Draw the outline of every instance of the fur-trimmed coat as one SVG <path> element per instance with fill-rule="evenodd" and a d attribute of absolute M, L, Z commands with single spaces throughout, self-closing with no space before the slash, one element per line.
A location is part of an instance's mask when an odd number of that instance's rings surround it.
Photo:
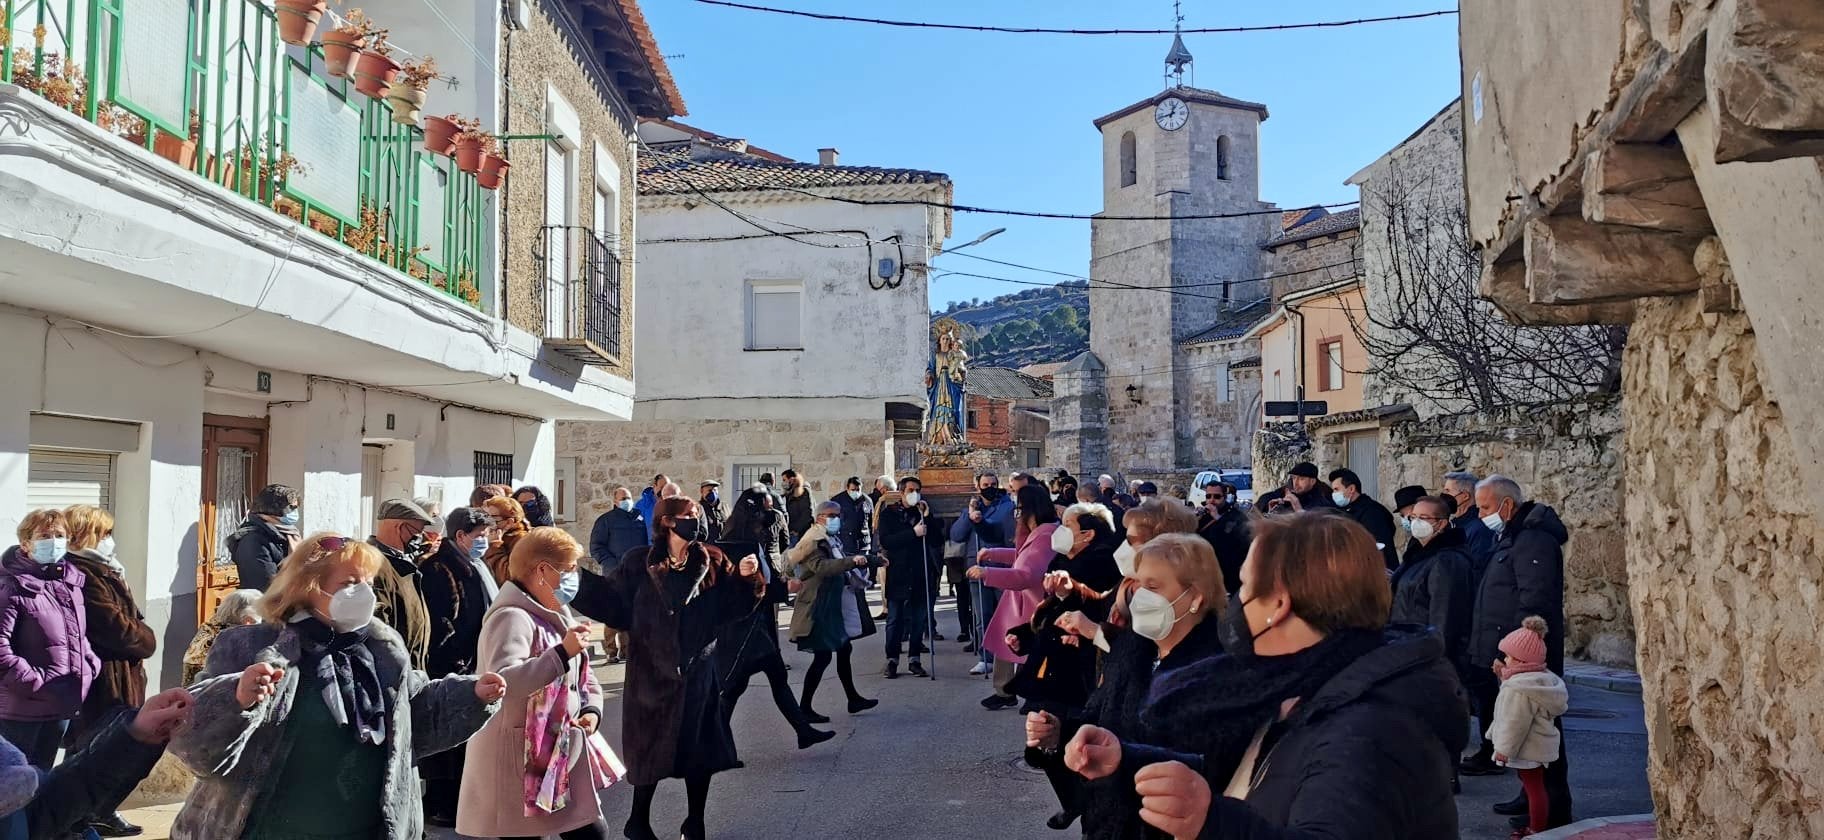
<path fill-rule="evenodd" d="M 199 778 L 172 827 L 172 840 L 211 840 L 244 836 L 256 805 L 271 793 L 269 786 L 279 781 L 289 748 L 284 728 L 297 700 L 303 646 L 296 628 L 265 623 L 225 630 L 216 641 L 199 681 L 189 688 L 195 699 L 191 719 L 172 739 L 169 751 Z M 411 667 L 405 645 L 398 633 L 376 619 L 365 644 L 373 655 L 379 677 L 392 702 L 393 715 L 387 723 L 386 772 L 380 803 L 385 834 L 376 840 L 421 840 L 424 828 L 417 760 L 463 744 L 487 722 L 498 705 L 485 705 L 475 695 L 476 676 L 453 676 L 433 681 Z M 260 661 L 285 670 L 274 696 L 244 711 L 235 695 L 241 672 Z"/>

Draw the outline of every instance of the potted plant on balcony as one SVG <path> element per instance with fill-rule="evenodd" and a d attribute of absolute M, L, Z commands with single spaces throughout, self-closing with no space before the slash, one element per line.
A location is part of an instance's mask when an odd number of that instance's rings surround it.
<path fill-rule="evenodd" d="M 118 104 L 113 102 L 105 102 L 98 108 L 97 125 L 137 146 L 145 146 L 149 127 L 147 121 Z"/>
<path fill-rule="evenodd" d="M 428 87 L 431 81 L 441 77 L 437 70 L 435 57 L 427 55 L 421 58 L 405 62 L 399 73 L 386 90 L 386 100 L 392 111 L 394 123 L 406 125 L 416 125 L 428 97 Z"/>
<path fill-rule="evenodd" d="M 480 128 L 480 120 L 473 118 L 465 118 L 458 121 L 459 130 L 454 139 L 455 157 L 458 169 L 468 174 L 476 174 L 480 171 L 484 153 L 491 152 L 494 147 L 494 137 Z"/>
<path fill-rule="evenodd" d="M 277 21 L 281 39 L 284 43 L 296 46 L 309 46 L 323 15 L 327 9 L 327 0 L 276 0 Z"/>
<path fill-rule="evenodd" d="M 385 33 L 381 32 L 368 39 L 368 46 L 361 51 L 355 67 L 354 78 L 356 89 L 371 98 L 382 99 L 386 97 L 388 88 L 400 73 L 400 64 L 392 58 L 393 48 L 386 40 Z"/>
<path fill-rule="evenodd" d="M 198 111 L 192 110 L 189 117 L 188 136 L 178 137 L 160 129 L 153 130 L 154 153 L 186 169 L 194 169 L 195 153 L 201 134 L 201 119 Z"/>
<path fill-rule="evenodd" d="M 424 121 L 424 148 L 427 153 L 449 157 L 455 153 L 455 141 L 457 133 L 461 130 L 461 117 L 455 114 L 443 116 L 425 116 Z"/>
<path fill-rule="evenodd" d="M 365 48 L 369 41 L 376 38 L 384 39 L 385 34 L 361 9 L 356 8 L 322 40 L 325 63 L 325 71 L 330 77 L 343 78 L 348 76 L 354 58 Z"/>
<path fill-rule="evenodd" d="M 511 164 L 494 150 L 484 151 L 480 168 L 477 174 L 478 182 L 484 189 L 494 190 L 499 188 Z"/>

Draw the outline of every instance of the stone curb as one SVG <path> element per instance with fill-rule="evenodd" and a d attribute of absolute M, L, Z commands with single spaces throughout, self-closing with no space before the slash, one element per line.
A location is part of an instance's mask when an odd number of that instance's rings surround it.
<path fill-rule="evenodd" d="M 1655 818 L 1652 814 L 1606 817 L 1585 820 L 1562 827 L 1531 835 L 1532 840 L 1569 840 L 1587 832 L 1602 828 L 1653 822 Z"/>
<path fill-rule="evenodd" d="M 1643 694 L 1642 683 L 1638 677 L 1614 676 L 1600 672 L 1586 672 L 1568 671 L 1565 677 L 1567 683 L 1617 692 L 1638 695 Z"/>

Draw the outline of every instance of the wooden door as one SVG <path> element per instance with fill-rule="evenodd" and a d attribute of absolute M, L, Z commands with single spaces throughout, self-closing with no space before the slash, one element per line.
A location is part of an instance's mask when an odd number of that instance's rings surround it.
<path fill-rule="evenodd" d="M 240 587 L 238 576 L 225 542 L 247 515 L 253 495 L 266 485 L 267 427 L 264 418 L 245 418 L 205 415 L 202 462 L 203 472 L 201 507 L 198 529 L 198 623 L 206 622 L 225 596 Z"/>

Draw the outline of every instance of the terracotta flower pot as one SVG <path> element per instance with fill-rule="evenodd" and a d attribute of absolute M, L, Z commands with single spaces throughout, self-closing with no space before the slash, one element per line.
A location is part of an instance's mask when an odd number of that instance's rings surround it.
<path fill-rule="evenodd" d="M 427 153 L 451 157 L 455 150 L 455 135 L 459 128 L 454 122 L 444 117 L 430 116 L 424 118 L 424 148 Z"/>
<path fill-rule="evenodd" d="M 194 170 L 196 146 L 195 141 L 188 138 L 179 137 L 160 130 L 155 132 L 154 149 L 155 153 L 187 170 Z"/>
<path fill-rule="evenodd" d="M 392 118 L 395 123 L 406 125 L 416 125 L 429 95 L 427 91 L 414 86 L 403 80 L 395 80 L 386 89 L 385 99 L 392 111 Z"/>
<path fill-rule="evenodd" d="M 371 98 L 382 99 L 387 95 L 387 89 L 394 81 L 401 67 L 392 57 L 370 50 L 361 53 L 355 67 L 354 78 L 356 89 Z"/>
<path fill-rule="evenodd" d="M 328 75 L 335 78 L 344 78 L 348 76 L 356 55 L 366 47 L 366 37 L 347 30 L 333 30 L 322 39 L 325 62 L 325 70 Z"/>
<path fill-rule="evenodd" d="M 277 19 L 281 40 L 288 44 L 298 46 L 308 46 L 311 42 L 322 16 L 326 12 L 327 0 L 276 0 Z"/>
<path fill-rule="evenodd" d="M 481 168 L 483 157 L 480 138 L 470 138 L 459 136 L 454 139 L 455 153 L 455 159 L 459 170 L 471 174 L 478 174 Z"/>
<path fill-rule="evenodd" d="M 483 158 L 480 170 L 477 175 L 479 184 L 485 189 L 494 190 L 499 188 L 511 165 L 505 159 L 494 153 L 486 153 Z"/>

